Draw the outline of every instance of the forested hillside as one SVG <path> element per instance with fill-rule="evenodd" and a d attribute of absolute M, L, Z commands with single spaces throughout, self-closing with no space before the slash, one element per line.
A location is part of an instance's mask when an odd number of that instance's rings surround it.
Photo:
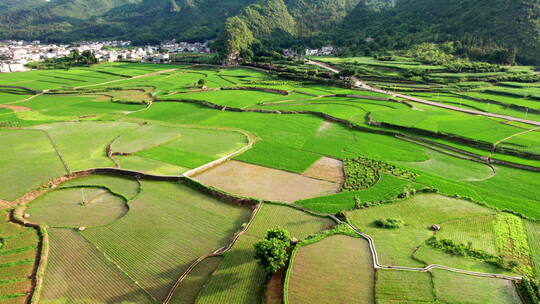
<path fill-rule="evenodd" d="M 343 55 L 363 55 L 380 54 L 393 49 L 405 49 L 423 42 L 456 42 L 456 55 L 466 55 L 472 59 L 493 62 L 502 62 L 511 54 L 517 53 L 518 60 L 524 63 L 538 63 L 540 51 L 540 0 L 282 0 L 54 0 L 50 2 L 43 0 L 0 0 L 0 39 L 36 39 L 67 42 L 90 39 L 125 39 L 140 43 L 156 43 L 165 39 L 194 40 L 205 40 L 218 38 L 225 28 L 231 29 L 231 25 L 246 26 L 254 40 L 255 47 L 316 47 L 330 43 L 340 45 Z M 240 18 L 225 27 L 225 22 L 232 17 Z M 224 44 L 223 38 L 217 46 L 223 48 Z"/>
<path fill-rule="evenodd" d="M 537 62 L 540 51 L 540 0 L 449 0 L 445 1 L 431 0 L 398 0 L 395 7 L 390 6 L 385 9 L 379 10 L 380 6 L 380 1 L 374 0 L 360 3 L 342 25 L 340 30 L 332 34 L 340 45 L 349 47 L 353 53 L 365 50 L 379 50 L 409 47 L 420 42 L 434 42 L 457 41 L 461 42 L 463 52 L 476 59 L 490 59 L 506 49 L 517 48 L 519 58 L 529 63 Z"/>

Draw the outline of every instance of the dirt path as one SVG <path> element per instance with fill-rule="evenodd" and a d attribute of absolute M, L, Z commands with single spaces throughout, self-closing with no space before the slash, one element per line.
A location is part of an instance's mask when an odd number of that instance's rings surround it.
<path fill-rule="evenodd" d="M 540 127 L 536 127 L 536 128 L 531 129 L 520 132 L 503 139 L 496 142 L 493 146 L 496 147 L 500 144 L 517 136 L 518 136 L 531 132 L 538 130 L 540 130 Z"/>
<path fill-rule="evenodd" d="M 31 100 L 48 92 L 50 90 L 44 90 L 41 92 L 24 99 L 15 101 L 9 103 L 10 105 L 18 103 L 20 103 Z"/>
<path fill-rule="evenodd" d="M 407 100 L 424 104 L 437 107 L 451 110 L 469 114 L 491 117 L 507 120 L 519 122 L 536 126 L 540 126 L 540 122 L 518 118 L 510 116 L 496 114 L 474 110 L 462 108 L 445 104 L 429 101 L 414 97 L 398 93 L 391 92 L 376 88 L 370 86 L 360 80 L 356 78 L 353 78 L 355 82 L 356 87 L 364 89 L 370 91 L 383 94 L 389 95 L 393 97 L 397 97 L 402 98 Z M 323 68 L 335 73 L 339 73 L 340 70 L 321 62 L 309 60 L 308 64 L 316 65 Z"/>
<path fill-rule="evenodd" d="M 96 84 L 87 85 L 75 87 L 73 87 L 73 89 L 77 89 L 81 88 L 97 86 L 102 85 L 119 82 L 122 81 L 137 79 L 147 77 L 159 75 L 165 73 L 171 72 L 177 70 L 176 67 L 175 69 L 171 69 L 163 70 L 146 74 L 123 79 L 114 80 Z"/>

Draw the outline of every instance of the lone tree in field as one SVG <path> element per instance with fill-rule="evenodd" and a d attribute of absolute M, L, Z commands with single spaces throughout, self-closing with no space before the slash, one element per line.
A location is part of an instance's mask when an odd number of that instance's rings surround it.
<path fill-rule="evenodd" d="M 204 79 L 199 79 L 198 83 L 197 83 L 199 88 L 205 88 L 206 86 L 206 80 Z"/>
<path fill-rule="evenodd" d="M 289 257 L 287 250 L 291 243 L 291 238 L 288 231 L 280 227 L 276 227 L 267 231 L 267 234 L 265 238 L 260 240 L 254 244 L 255 252 L 255 257 L 260 265 L 264 268 L 268 275 L 272 275 L 285 266 Z"/>

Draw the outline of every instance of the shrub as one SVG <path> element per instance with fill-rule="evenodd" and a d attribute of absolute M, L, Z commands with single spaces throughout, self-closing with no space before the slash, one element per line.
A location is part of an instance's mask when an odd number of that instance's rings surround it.
<path fill-rule="evenodd" d="M 379 219 L 374 222 L 376 226 L 380 228 L 391 229 L 396 229 L 401 228 L 404 224 L 404 222 L 402 220 L 393 218 L 389 218 L 385 219 Z"/>

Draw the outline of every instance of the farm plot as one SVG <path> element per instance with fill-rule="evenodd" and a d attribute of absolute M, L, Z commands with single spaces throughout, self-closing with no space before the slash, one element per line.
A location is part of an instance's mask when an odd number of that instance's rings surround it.
<path fill-rule="evenodd" d="M 374 274 L 369 247 L 365 240 L 342 235 L 335 235 L 313 244 L 301 247 L 292 262 L 292 268 L 289 279 L 288 298 L 291 303 L 374 303 Z"/>
<path fill-rule="evenodd" d="M 62 72 L 55 70 L 43 70 L 15 73 L 7 73 L 0 75 L 0 82 L 4 85 L 20 86 L 36 90 L 42 90 L 59 88 L 64 87 L 70 87 L 94 84 L 110 81 L 123 79 L 123 77 L 107 74 L 95 72 L 87 68 L 73 68 L 68 71 Z"/>
<path fill-rule="evenodd" d="M 90 187 L 83 187 L 81 188 L 74 188 L 58 189 L 48 193 L 38 198 L 31 203 L 25 211 L 34 222 L 43 223 L 51 227 L 72 228 L 102 226 L 113 222 L 122 217 L 129 211 L 124 198 L 114 195 L 106 189 Z"/>
<path fill-rule="evenodd" d="M 167 142 L 161 145 L 137 152 L 136 155 L 142 157 L 186 168 L 195 168 L 203 165 L 225 156 L 240 149 L 248 143 L 248 140 L 244 134 L 236 132 L 220 130 L 188 128 L 179 129 L 180 135 L 177 139 Z"/>
<path fill-rule="evenodd" d="M 88 229 L 81 234 L 120 267 L 149 294 L 158 301 L 163 300 L 172 286 L 193 260 L 227 244 L 229 237 L 236 231 L 240 229 L 240 225 L 247 220 L 248 210 L 221 202 L 198 192 L 181 184 L 152 181 L 142 181 L 142 193 L 129 203 L 130 210 L 126 216 L 107 226 Z"/>
<path fill-rule="evenodd" d="M 403 166 L 408 167 L 431 173 L 448 179 L 466 181 L 478 181 L 487 179 L 495 175 L 495 172 L 488 166 L 482 163 L 457 158 L 435 151 L 429 151 L 428 154 L 430 156 L 429 160 L 422 162 L 399 162 Z"/>
<path fill-rule="evenodd" d="M 28 294 L 32 287 L 30 279 L 32 276 L 37 257 L 38 239 L 37 231 L 35 229 L 22 226 L 9 221 L 9 214 L 7 210 L 0 210 L 0 303 L 9 300 L 15 303 L 26 303 Z"/>
<path fill-rule="evenodd" d="M 387 270 L 377 270 L 376 291 L 376 295 L 377 303 L 383 304 L 402 303 L 446 303 L 450 304 L 469 303 L 473 304 L 494 303 L 516 304 L 521 302 L 514 286 L 512 282 L 500 279 L 476 277 L 442 270 L 435 270 L 431 272 L 418 272 Z"/>
<path fill-rule="evenodd" d="M 381 304 L 408 303 L 432 303 L 436 301 L 435 295 L 433 289 L 432 274 L 427 272 L 399 271 L 393 270 L 377 269 L 376 274 L 375 295 L 376 303 Z"/>
<path fill-rule="evenodd" d="M 68 229 L 56 229 L 49 229 L 50 244 L 47 270 L 44 281 L 42 295 L 42 303 L 153 303 L 152 298 L 147 294 L 130 278 L 112 263 L 108 261 L 106 256 L 87 241 L 76 231 Z"/>
<path fill-rule="evenodd" d="M 129 200 L 136 196 L 140 191 L 139 183 L 135 179 L 123 176 L 94 174 L 94 175 L 86 176 L 71 180 L 61 184 L 61 188 L 68 187 L 87 186 L 100 187 L 104 187 L 114 194 L 119 195 L 123 197 L 127 200 Z"/>
<path fill-rule="evenodd" d="M 95 96 L 60 95 L 42 95 L 25 102 L 16 104 L 19 106 L 24 106 L 49 116 L 74 117 L 108 114 L 123 114 L 145 108 L 143 105 L 139 105 L 118 103 L 114 103 L 107 100 L 104 101 Z"/>
<path fill-rule="evenodd" d="M 55 143 L 67 164 L 70 170 L 75 171 L 99 167 L 111 167 L 115 164 L 107 157 L 106 148 L 115 138 L 123 133 L 136 129 L 139 125 L 130 123 L 116 122 L 68 122 L 64 123 L 57 123 L 38 126 L 38 129 L 46 131 Z"/>
<path fill-rule="evenodd" d="M 504 256 L 506 260 L 517 262 L 516 270 L 524 274 L 533 275 L 533 271 L 531 265 L 531 254 L 523 219 L 515 215 L 507 213 L 498 213 L 496 219 L 494 226 L 496 235 L 496 244 L 499 252 Z"/>
<path fill-rule="evenodd" d="M 354 225 L 373 238 L 379 255 L 380 262 L 385 265 L 390 265 L 421 267 L 426 266 L 412 256 L 421 244 L 434 234 L 429 228 L 433 224 L 441 225 L 444 230 L 445 222 L 471 217 L 476 217 L 494 214 L 494 211 L 467 201 L 455 199 L 433 194 L 421 194 L 401 202 L 385 204 L 360 210 L 352 211 L 346 213 Z M 377 219 L 396 218 L 404 222 L 403 228 L 391 229 L 378 228 L 374 223 Z M 446 264 L 446 260 L 429 260 L 429 264 Z"/>
<path fill-rule="evenodd" d="M 525 226 L 531 253 L 531 261 L 532 259 L 534 273 L 537 278 L 540 278 L 540 224 L 535 222 L 525 221 Z"/>
<path fill-rule="evenodd" d="M 510 281 L 491 278 L 484 278 L 469 276 L 462 274 L 441 270 L 434 270 L 433 275 L 434 289 L 437 299 L 445 303 L 472 303 L 477 304 L 490 303 L 499 304 L 522 303 L 513 283 Z"/>
<path fill-rule="evenodd" d="M 289 231 L 292 237 L 302 240 L 311 234 L 319 232 L 333 223 L 330 219 L 315 217 L 290 207 L 270 204 L 263 204 L 247 232 L 241 236 L 231 251 L 227 252 L 217 271 L 213 274 L 198 297 L 196 303 L 200 304 L 237 303 L 251 304 L 260 302 L 263 298 L 265 275 L 264 270 L 259 266 L 254 258 L 253 244 L 266 235 L 266 230 L 279 226 Z"/>
<path fill-rule="evenodd" d="M 273 201 L 292 202 L 302 199 L 338 192 L 340 185 L 337 183 L 319 180 L 296 174 L 246 163 L 237 161 L 230 161 L 219 166 L 204 172 L 194 177 L 200 182 L 243 196 L 259 198 Z"/>
<path fill-rule="evenodd" d="M 296 202 L 299 205 L 314 211 L 316 212 L 333 214 L 341 211 L 350 210 L 355 207 L 355 200 L 359 199 L 363 203 L 372 203 L 388 201 L 396 198 L 407 189 L 418 188 L 423 188 L 419 185 L 410 183 L 409 181 L 392 176 L 383 174 L 378 182 L 373 186 L 367 189 L 356 191 L 347 191 L 334 194 L 307 199 Z"/>
<path fill-rule="evenodd" d="M 173 304 L 194 304 L 198 295 L 204 286 L 223 259 L 222 257 L 209 257 L 204 260 L 194 268 L 190 274 L 186 277 L 175 291 L 173 296 L 169 302 Z"/>
<path fill-rule="evenodd" d="M 242 108 L 264 102 L 268 102 L 297 99 L 306 98 L 305 95 L 296 94 L 284 95 L 251 90 L 220 90 L 216 91 L 211 91 L 192 93 L 185 93 L 165 96 L 164 99 L 179 99 L 190 100 L 207 101 L 218 105 L 237 108 Z"/>
<path fill-rule="evenodd" d="M 320 159 L 304 172 L 303 175 L 309 177 L 324 180 L 341 184 L 344 179 L 343 169 L 343 165 L 342 161 L 337 159 L 327 157 L 323 157 Z"/>
<path fill-rule="evenodd" d="M 21 196 L 25 193 L 36 188 L 50 179 L 61 176 L 67 173 L 60 158 L 57 154 L 47 136 L 44 132 L 37 130 L 14 130 L 0 129 L 0 142 L 4 148 L 0 160 L 0 199 L 9 200 L 13 200 Z"/>

